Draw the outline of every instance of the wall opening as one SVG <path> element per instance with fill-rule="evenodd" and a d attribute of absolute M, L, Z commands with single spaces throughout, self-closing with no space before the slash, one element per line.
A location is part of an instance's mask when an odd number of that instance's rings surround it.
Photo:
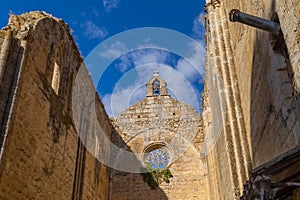
<path fill-rule="evenodd" d="M 144 150 L 143 159 L 143 161 L 145 165 L 149 165 L 154 169 L 163 169 L 169 166 L 171 162 L 171 154 L 168 148 L 165 144 L 159 143 L 153 143 Z"/>
<path fill-rule="evenodd" d="M 60 78 L 61 74 L 60 76 L 60 70 L 58 65 L 57 62 L 55 62 L 53 74 L 52 79 L 52 83 L 51 85 L 55 93 L 58 95 L 59 90 Z"/>
<path fill-rule="evenodd" d="M 152 85 L 153 93 L 153 95 L 160 95 L 160 83 L 157 79 Z"/>

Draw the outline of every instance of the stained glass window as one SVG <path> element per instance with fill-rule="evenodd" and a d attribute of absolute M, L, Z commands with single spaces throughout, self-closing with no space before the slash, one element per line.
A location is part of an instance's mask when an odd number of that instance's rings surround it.
<path fill-rule="evenodd" d="M 170 156 L 168 152 L 165 148 L 158 148 L 151 151 L 147 154 L 145 158 L 145 162 L 149 164 L 155 169 L 161 169 L 165 168 L 169 164 Z"/>

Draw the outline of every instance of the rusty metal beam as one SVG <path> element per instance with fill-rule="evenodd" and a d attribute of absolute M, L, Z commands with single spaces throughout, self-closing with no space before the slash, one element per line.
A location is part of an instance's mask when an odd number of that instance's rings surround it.
<path fill-rule="evenodd" d="M 229 18 L 231 22 L 239 22 L 250 26 L 264 30 L 275 34 L 279 34 L 280 30 L 280 24 L 276 22 L 269 20 L 261 18 L 251 15 L 247 14 L 242 12 L 237 9 L 232 9 L 229 14 Z"/>

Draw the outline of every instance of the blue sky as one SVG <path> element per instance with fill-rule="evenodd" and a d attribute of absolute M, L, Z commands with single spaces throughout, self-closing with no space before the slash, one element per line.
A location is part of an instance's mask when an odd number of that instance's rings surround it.
<path fill-rule="evenodd" d="M 47 12 L 58 18 L 62 18 L 69 25 L 73 32 L 72 33 L 82 55 L 86 60 L 105 41 L 117 34 L 137 28 L 150 27 L 154 27 L 172 30 L 185 35 L 196 41 L 199 45 L 191 45 L 186 49 L 192 53 L 184 55 L 164 48 L 162 42 L 147 37 L 139 44 L 139 48 L 132 50 L 126 42 L 122 42 L 118 39 L 111 43 L 99 52 L 96 52 L 100 59 L 104 57 L 114 57 L 113 62 L 109 66 L 105 66 L 105 70 L 101 75 L 95 84 L 99 94 L 110 116 L 115 116 L 122 110 L 131 105 L 145 96 L 145 84 L 150 78 L 154 70 L 159 70 L 161 77 L 167 81 L 169 86 L 168 88 L 172 96 L 192 105 L 197 110 L 201 112 L 201 92 L 203 88 L 203 72 L 205 49 L 203 19 L 203 14 L 204 0 L 179 1 L 163 0 L 112 0 L 68 1 L 55 0 L 47 1 L 28 0 L 24 1 L 10 0 L 5 0 L 1 2 L 0 13 L 0 27 L 6 26 L 9 17 L 9 13 L 18 14 L 35 10 L 42 10 Z M 94 65 L 98 62 L 93 60 L 92 64 L 87 60 L 87 67 Z M 167 38 L 163 35 L 162 40 Z M 179 42 L 174 40 L 175 43 Z"/>

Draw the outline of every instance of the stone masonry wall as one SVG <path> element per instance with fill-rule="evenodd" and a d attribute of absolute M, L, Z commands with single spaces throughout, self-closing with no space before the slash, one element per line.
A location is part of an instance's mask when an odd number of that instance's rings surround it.
<path fill-rule="evenodd" d="M 241 100 L 248 132 L 251 137 L 253 149 L 253 168 L 266 162 L 299 144 L 300 121 L 299 114 L 300 107 L 298 78 L 300 60 L 299 59 L 299 21 L 299 5 L 300 1 L 270 1 L 261 2 L 255 1 L 249 1 L 243 3 L 231 1 L 224 2 L 224 6 L 227 14 L 233 8 L 237 8 L 243 11 L 263 18 L 270 19 L 273 13 L 277 12 L 287 48 L 286 52 L 284 48 L 274 51 L 272 45 L 270 35 L 268 32 L 256 29 L 251 27 L 236 23 L 229 23 L 229 29 L 238 81 L 241 93 Z"/>
<path fill-rule="evenodd" d="M 227 18 L 228 15 L 224 9 L 224 1 L 218 1 L 208 1 L 205 8 L 207 13 L 206 28 L 207 49 L 205 73 L 206 92 L 203 98 L 203 117 L 205 126 L 206 136 L 205 140 L 207 160 L 209 165 L 208 169 L 214 169 L 210 171 L 210 180 L 216 180 L 211 183 L 211 193 L 215 194 L 214 199 L 238 199 L 243 188 L 243 182 L 247 180 L 250 168 L 252 163 L 248 162 L 251 158 L 249 136 L 247 136 L 246 125 L 243 115 L 243 108 L 241 102 L 241 96 L 237 78 L 237 73 L 234 68 L 235 64 L 232 55 L 231 41 Z"/>
<path fill-rule="evenodd" d="M 299 78 L 299 37 L 300 33 L 299 26 L 299 12 L 300 0 L 285 0 L 281 1 L 277 0 L 258 1 L 254 0 L 243 1 L 233 0 L 209 0 L 206 5 L 207 15 L 206 25 L 207 47 L 206 82 L 207 91 L 203 101 L 204 107 L 203 112 L 204 130 L 218 136 L 221 133 L 214 147 L 207 157 L 211 189 L 212 199 L 238 199 L 242 190 L 242 184 L 247 178 L 249 172 L 254 168 L 278 156 L 299 144 L 300 121 Z M 243 24 L 229 22 L 229 11 L 234 8 L 255 16 L 269 19 L 277 13 L 287 48 L 281 47 L 273 51 L 272 40 L 269 33 Z"/>
<path fill-rule="evenodd" d="M 148 96 L 136 104 L 130 107 L 114 119 L 113 123 L 116 130 L 120 135 L 125 144 L 122 146 L 133 152 L 142 154 L 149 145 L 157 143 L 165 143 L 173 154 L 173 160 L 169 167 L 174 176 L 169 183 L 161 183 L 158 189 L 152 190 L 143 180 L 142 175 L 117 171 L 112 171 L 111 194 L 111 199 L 115 200 L 120 199 L 168 199 L 172 200 L 187 199 L 209 199 L 209 191 L 206 162 L 200 159 L 200 150 L 202 147 L 204 135 L 202 131 L 201 118 L 199 114 L 190 106 L 180 102 L 172 98 L 168 95 L 163 95 L 159 96 Z M 187 147 L 175 140 L 180 137 L 185 137 L 189 142 Z M 143 164 L 142 156 L 136 158 Z M 181 155 L 180 151 L 184 152 Z"/>
<path fill-rule="evenodd" d="M 107 167 L 100 163 L 87 151 L 78 137 L 72 118 L 71 104 L 72 88 L 76 74 L 83 61 L 71 36 L 67 25 L 61 20 L 42 12 L 32 12 L 17 16 L 11 15 L 8 26 L 1 30 L 0 35 L 1 48 L 0 53 L 0 75 L 3 71 L 2 81 L 0 78 L 1 95 L 0 102 L 1 131 L 0 198 L 5 200 L 16 199 L 108 199 L 109 173 Z M 111 132 L 111 125 L 102 105 L 99 99 L 97 99 L 99 121 L 105 133 L 109 136 Z M 9 36 L 10 43 L 8 56 L 6 56 L 4 36 Z"/>

